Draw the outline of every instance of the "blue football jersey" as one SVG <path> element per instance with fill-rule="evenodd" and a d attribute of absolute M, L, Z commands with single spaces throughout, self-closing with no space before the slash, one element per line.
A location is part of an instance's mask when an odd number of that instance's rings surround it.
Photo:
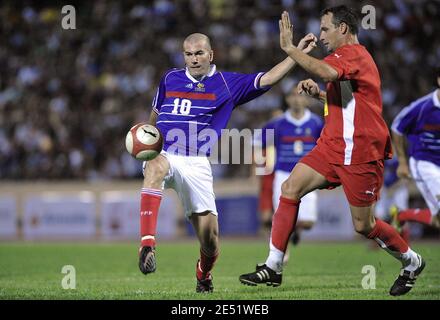
<path fill-rule="evenodd" d="M 418 160 L 423 160 L 432 162 L 440 166 L 440 102 L 437 94 L 439 89 L 415 101 L 401 111 L 394 120 L 392 126 L 392 130 L 398 134 L 407 136 L 409 144 L 408 155 Z"/>
<path fill-rule="evenodd" d="M 302 119 L 296 119 L 291 115 L 289 111 L 285 112 L 282 116 L 276 118 L 267 123 L 262 130 L 261 144 L 262 148 L 267 148 L 267 143 L 266 138 L 268 129 L 274 129 L 274 144 L 276 152 L 276 157 L 274 170 L 280 170 L 290 172 L 299 160 L 315 147 L 316 142 L 319 138 L 323 125 L 322 119 L 318 116 L 306 109 Z"/>
<path fill-rule="evenodd" d="M 153 102 L 153 111 L 158 114 L 156 125 L 164 137 L 164 143 L 163 150 L 175 154 L 191 156 L 209 156 L 211 147 L 215 144 L 230 118 L 232 110 L 237 106 L 245 103 L 259 96 L 269 90 L 271 86 L 260 87 L 259 81 L 264 72 L 252 74 L 245 74 L 217 71 L 216 66 L 212 64 L 210 72 L 199 81 L 193 78 L 186 69 L 174 69 L 167 72 L 162 79 Z"/>

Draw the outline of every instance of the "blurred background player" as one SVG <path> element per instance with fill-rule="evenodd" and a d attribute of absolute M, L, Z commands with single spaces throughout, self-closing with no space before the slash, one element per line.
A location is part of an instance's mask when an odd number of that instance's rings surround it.
<path fill-rule="evenodd" d="M 285 98 L 288 109 L 281 115 L 270 121 L 263 127 L 261 143 L 260 147 L 267 151 L 269 148 L 274 147 L 274 152 L 275 161 L 273 174 L 268 175 L 271 181 L 271 185 L 261 189 L 260 196 L 266 199 L 271 196 L 270 212 L 268 207 L 263 221 L 270 230 L 272 215 L 271 213 L 269 217 L 267 212 L 272 213 L 272 209 L 275 210 L 278 205 L 279 199 L 281 195 L 281 185 L 288 177 L 296 163 L 316 145 L 316 142 L 319 137 L 323 126 L 323 122 L 321 118 L 310 111 L 308 108 L 311 102 L 309 98 L 303 95 L 298 95 L 296 87 L 289 91 Z M 317 192 L 311 192 L 302 199 L 302 204 L 299 210 L 298 219 L 292 238 L 293 245 L 299 242 L 301 230 L 308 230 L 312 228 L 317 218 Z M 274 132 L 274 146 L 268 145 L 266 139 L 266 131 L 271 128 Z M 284 258 L 285 263 L 288 259 L 287 252 Z M 266 159 L 268 156 L 268 152 L 266 152 Z"/>
<path fill-rule="evenodd" d="M 147 274 L 156 271 L 156 261 L 155 257 L 157 217 L 162 197 L 162 188 L 174 188 L 182 202 L 186 216 L 193 226 L 200 243 L 200 258 L 196 265 L 197 292 L 213 292 L 211 271 L 218 256 L 218 223 L 213 184 L 212 170 L 208 158 L 210 149 L 203 151 L 201 147 L 206 145 L 206 137 L 202 134 L 211 128 L 218 137 L 225 127 L 235 107 L 258 97 L 267 91 L 293 68 L 295 64 L 289 56 L 266 73 L 243 74 L 218 71 L 212 62 L 214 57 L 209 38 L 205 34 L 195 33 L 188 36 L 183 43 L 183 52 L 186 68 L 169 70 L 162 78 L 158 88 L 149 122 L 160 130 L 164 137 L 163 151 L 158 157 L 146 163 L 144 167 L 144 179 L 140 204 L 140 220 L 141 242 L 139 250 L 139 267 L 142 273 Z M 308 52 L 315 47 L 316 37 L 310 34 L 301 40 L 298 46 Z M 182 133 L 182 137 L 176 137 L 177 129 Z M 211 144 L 212 137 L 208 137 Z"/>
<path fill-rule="evenodd" d="M 440 89 L 436 89 L 435 91 L 415 101 L 401 111 L 394 120 L 392 126 L 392 131 L 393 139 L 399 161 L 399 165 L 397 171 L 398 176 L 405 179 L 414 179 L 418 189 L 422 195 L 428 207 L 423 209 L 409 209 L 400 211 L 395 217 L 399 224 L 401 225 L 408 221 L 417 222 L 435 227 L 440 229 L 440 217 L 439 213 L 440 209 Z M 435 77 L 437 86 L 440 87 L 440 66 L 436 71 Z M 408 148 L 405 147 L 408 142 Z"/>
<path fill-rule="evenodd" d="M 397 175 L 398 161 L 397 157 L 393 157 L 392 159 L 385 161 L 384 174 L 384 183 L 380 193 L 380 197 L 375 206 L 375 217 L 388 222 L 392 222 L 392 215 L 397 211 L 407 210 L 409 202 L 409 192 L 408 187 L 405 182 L 400 179 Z M 409 243 L 410 235 L 409 225 L 404 228 L 400 228 L 399 230 L 402 237 L 405 241 Z M 371 243 L 373 248 L 378 248 L 377 244 Z"/>
<path fill-rule="evenodd" d="M 268 145 L 264 148 L 262 148 L 262 142 L 261 138 L 257 136 L 254 142 L 254 147 L 263 149 L 258 153 L 265 157 L 265 174 L 260 176 L 259 175 L 258 208 L 259 212 L 260 234 L 263 235 L 268 236 L 270 231 L 272 220 L 272 216 L 274 211 L 273 204 L 273 184 L 275 173 L 274 174 L 275 160 L 275 145 Z M 282 109 L 276 109 L 271 112 L 271 121 L 283 115 Z"/>
<path fill-rule="evenodd" d="M 301 199 L 311 191 L 321 188 L 332 188 L 341 185 L 349 203 L 354 229 L 360 234 L 379 243 L 384 250 L 401 262 L 402 266 L 398 276 L 390 290 L 391 295 L 403 295 L 410 291 L 425 266 L 424 259 L 410 248 L 393 227 L 379 219 L 375 219 L 373 209 L 383 183 L 383 162 L 392 156 L 391 141 L 386 123 L 382 117 L 382 104 L 379 73 L 373 59 L 364 46 L 360 45 L 357 37 L 358 29 L 358 18 L 353 10 L 344 5 L 325 9 L 321 12 L 320 39 L 330 53 L 324 60 L 319 60 L 303 53 L 292 44 L 293 28 L 288 13 L 284 11 L 279 22 L 281 48 L 305 70 L 326 82 L 327 88 L 326 92 L 321 91 L 316 83 L 310 79 L 301 81 L 298 87 L 302 91 L 325 102 L 324 112 L 325 118 L 325 125 L 315 148 L 300 160 L 282 186 L 280 201 L 273 218 L 270 242 L 270 252 L 265 264 L 257 268 L 255 272 L 241 275 L 239 279 L 243 284 L 251 285 L 264 284 L 275 286 L 281 285 L 282 279 L 283 257 L 287 247 L 288 240 L 295 226 Z"/>

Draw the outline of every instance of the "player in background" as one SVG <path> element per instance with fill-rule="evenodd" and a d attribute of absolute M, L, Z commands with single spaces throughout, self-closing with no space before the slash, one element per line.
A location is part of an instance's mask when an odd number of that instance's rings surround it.
<path fill-rule="evenodd" d="M 211 271 L 219 254 L 218 237 L 218 224 L 211 167 L 208 159 L 210 149 L 205 149 L 207 142 L 212 146 L 226 126 L 232 112 L 235 107 L 256 98 L 266 92 L 295 66 L 295 62 L 288 57 L 268 71 L 251 74 L 244 74 L 219 71 L 213 63 L 214 55 L 209 39 L 205 34 L 195 33 L 188 36 L 183 43 L 183 54 L 186 68 L 168 70 L 161 79 L 154 101 L 149 123 L 156 126 L 164 136 L 163 151 L 158 157 L 144 164 L 144 178 L 140 204 L 140 225 L 141 241 L 139 251 L 139 267 L 142 273 L 147 274 L 156 271 L 156 236 L 157 216 L 162 196 L 162 188 L 174 188 L 182 202 L 186 216 L 192 224 L 200 243 L 200 258 L 196 263 L 197 292 L 213 292 Z M 310 34 L 300 41 L 299 47 L 309 53 L 316 45 L 316 37 Z"/>
<path fill-rule="evenodd" d="M 279 23 L 280 27 L 281 48 L 304 69 L 327 83 L 326 92 L 321 91 L 316 83 L 310 79 L 299 82 L 298 90 L 326 102 L 324 109 L 325 125 L 315 148 L 304 157 L 294 168 L 290 176 L 282 185 L 282 195 L 276 212 L 273 217 L 269 256 L 264 265 L 260 265 L 255 272 L 241 275 L 239 279 L 242 283 L 250 285 L 264 284 L 278 286 L 282 283 L 283 258 L 290 235 L 294 229 L 301 198 L 312 191 L 321 188 L 332 188 L 342 185 L 349 204 L 355 230 L 362 235 L 377 242 L 390 254 L 401 262 L 402 266 L 400 273 L 390 290 L 390 295 L 401 295 L 407 293 L 412 287 L 426 264 L 419 254 L 413 251 L 392 226 L 374 217 L 374 205 L 378 198 L 383 181 L 383 161 L 392 156 L 391 141 L 386 123 L 382 117 L 382 106 L 379 73 L 373 59 L 364 46 L 360 45 L 357 38 L 358 28 L 358 20 L 355 13 L 345 5 L 325 9 L 321 14 L 321 30 L 320 39 L 330 53 L 324 60 L 319 60 L 305 54 L 292 44 L 293 30 L 288 13 L 284 12 Z"/>
<path fill-rule="evenodd" d="M 267 123 L 262 130 L 262 139 L 256 139 L 256 146 L 266 149 L 275 146 L 275 154 L 274 177 L 271 188 L 272 202 L 271 208 L 276 209 L 281 195 L 281 185 L 288 177 L 293 168 L 300 159 L 306 154 L 313 149 L 320 134 L 323 126 L 323 122 L 320 117 L 312 113 L 308 108 L 310 101 L 308 97 L 298 94 L 296 88 L 289 91 L 285 98 L 288 110 L 281 115 Z M 301 230 L 308 230 L 312 228 L 317 218 L 317 192 L 311 192 L 302 199 L 302 204 L 299 210 L 297 223 L 292 237 L 294 244 L 298 243 Z M 274 130 L 274 145 L 268 145 L 265 138 L 267 129 Z M 288 261 L 287 252 L 284 258 L 284 263 Z"/>
<path fill-rule="evenodd" d="M 394 120 L 392 126 L 392 134 L 399 162 L 397 173 L 400 178 L 414 180 L 428 207 L 424 209 L 409 209 L 398 212 L 396 218 L 401 225 L 408 221 L 417 222 L 435 227 L 440 229 L 440 217 L 439 213 L 440 209 L 440 89 L 436 89 L 435 91 L 415 101 L 401 111 Z M 440 67 L 436 69 L 436 83 L 440 88 Z M 408 142 L 408 149 L 405 147 Z"/>
<path fill-rule="evenodd" d="M 404 181 L 397 176 L 397 169 L 399 163 L 396 156 L 391 159 L 385 161 L 384 174 L 384 182 L 382 190 L 381 188 L 380 198 L 377 202 L 375 208 L 375 217 L 382 220 L 391 221 L 396 212 L 408 209 L 409 197 L 409 191 L 407 186 Z M 409 244 L 409 226 L 398 229 L 403 239 Z M 377 248 L 376 244 L 375 248 Z"/>
<path fill-rule="evenodd" d="M 264 167 L 265 169 L 265 174 L 259 176 L 259 193 L 258 197 L 259 201 L 258 207 L 259 213 L 260 229 L 260 233 L 264 235 L 268 235 L 270 231 L 272 222 L 272 216 L 274 211 L 273 206 L 273 184 L 275 173 L 274 174 L 275 158 L 275 149 L 274 145 L 269 145 L 258 153 L 254 154 L 261 154 L 265 159 Z M 272 112 L 271 117 L 272 120 L 278 117 L 284 113 L 281 109 L 277 109 Z M 261 147 L 261 139 L 257 137 L 257 141 L 253 141 L 256 148 Z"/>

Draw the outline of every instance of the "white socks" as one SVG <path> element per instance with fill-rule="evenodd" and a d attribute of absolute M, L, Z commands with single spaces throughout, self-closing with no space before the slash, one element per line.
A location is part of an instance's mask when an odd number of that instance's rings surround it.
<path fill-rule="evenodd" d="M 283 262 L 284 253 L 275 247 L 272 243 L 272 239 L 270 239 L 270 250 L 269 255 L 265 263 L 269 268 L 277 272 L 282 272 Z"/>
<path fill-rule="evenodd" d="M 415 271 L 421 264 L 421 259 L 419 255 L 409 248 L 408 249 L 405 253 L 401 254 L 401 259 L 403 266 L 404 269 L 410 271 Z"/>

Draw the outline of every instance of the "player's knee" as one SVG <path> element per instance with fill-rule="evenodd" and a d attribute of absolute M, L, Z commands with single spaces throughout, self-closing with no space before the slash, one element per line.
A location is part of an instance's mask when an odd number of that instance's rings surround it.
<path fill-rule="evenodd" d="M 145 163 L 143 171 L 144 175 L 144 187 L 160 187 L 164 178 L 167 174 L 169 170 L 169 166 L 167 160 L 161 157 L 158 157 L 154 159 Z"/>
<path fill-rule="evenodd" d="M 203 250 L 208 254 L 210 254 L 214 255 L 218 250 L 218 231 L 216 230 L 208 230 L 210 231 L 206 232 L 201 245 L 202 245 Z"/>
<path fill-rule="evenodd" d="M 373 226 L 370 221 L 356 220 L 354 223 L 354 227 L 356 232 L 362 235 L 367 236 L 370 234 L 373 229 Z"/>
<path fill-rule="evenodd" d="M 297 184 L 293 183 L 295 182 L 291 180 L 293 179 L 288 179 L 282 183 L 281 190 L 282 196 L 286 198 L 293 199 L 298 199 L 298 201 L 301 197 L 301 191 Z"/>

